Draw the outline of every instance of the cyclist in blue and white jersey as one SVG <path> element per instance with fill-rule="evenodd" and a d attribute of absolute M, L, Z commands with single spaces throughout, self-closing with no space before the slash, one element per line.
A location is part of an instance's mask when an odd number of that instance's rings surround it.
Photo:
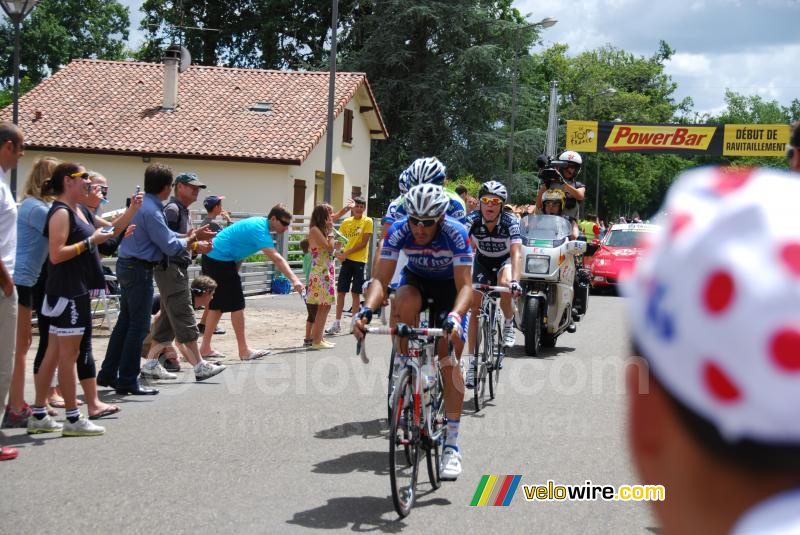
<path fill-rule="evenodd" d="M 459 222 L 445 215 L 449 199 L 440 186 L 425 184 L 412 187 L 405 197 L 408 217 L 393 223 L 385 239 L 375 276 L 379 283 L 370 285 L 366 293 L 364 306 L 354 319 L 353 334 L 359 339 L 363 337 L 366 324 L 371 320 L 372 312 L 380 306 L 385 296 L 385 290 L 394 273 L 400 251 L 405 251 L 409 262 L 403 270 L 392 312 L 394 320 L 411 325 L 417 325 L 419 313 L 426 307 L 429 298 L 434 302 L 430 307 L 432 326 L 439 326 L 452 333 L 450 339 L 455 347 L 455 356 L 448 355 L 448 340 L 444 337 L 437 349 L 440 361 L 444 386 L 445 411 L 448 421 L 442 459 L 441 478 L 445 480 L 455 480 L 461 472 L 461 455 L 458 445 L 459 424 L 464 394 L 464 386 L 458 360 L 463 349 L 464 340 L 469 321 L 469 310 L 472 297 L 472 250 L 466 230 Z M 405 356 L 408 352 L 407 339 L 398 339 L 399 353 Z"/>
<path fill-rule="evenodd" d="M 502 211 L 503 206 L 508 196 L 506 187 L 499 182 L 493 180 L 483 183 L 479 192 L 479 209 L 471 212 L 467 217 L 466 227 L 476 251 L 473 267 L 473 283 L 504 286 L 511 288 L 513 295 L 519 295 L 522 289 L 518 282 L 522 261 L 521 253 L 522 243 L 519 226 L 519 221 L 513 214 Z M 503 332 L 504 345 L 509 348 L 515 344 L 514 320 L 512 302 L 512 294 L 501 294 L 500 305 L 505 321 Z M 474 354 L 477 331 L 477 321 L 472 321 L 469 330 L 469 347 L 470 363 L 468 361 L 466 386 L 471 389 L 474 385 L 473 370 L 471 359 Z M 471 314 L 476 318 L 480 308 L 482 296 L 481 292 L 474 291 Z"/>

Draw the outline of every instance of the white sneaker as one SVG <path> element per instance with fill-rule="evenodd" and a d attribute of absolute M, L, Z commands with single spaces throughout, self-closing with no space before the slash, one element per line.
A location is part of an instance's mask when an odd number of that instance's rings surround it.
<path fill-rule="evenodd" d="M 474 388 L 474 369 L 473 362 L 474 356 L 470 355 L 467 355 L 466 363 L 466 375 L 465 384 L 466 388 L 470 389 Z"/>
<path fill-rule="evenodd" d="M 27 432 L 29 434 L 52 433 L 62 431 L 63 425 L 58 422 L 50 415 L 46 415 L 42 420 L 38 419 L 34 416 L 28 417 Z"/>
<path fill-rule="evenodd" d="M 83 415 L 77 421 L 73 423 L 68 420 L 63 424 L 62 436 L 72 436 L 76 437 L 85 436 L 99 436 L 105 434 L 105 428 L 95 424 L 87 419 Z"/>
<path fill-rule="evenodd" d="M 335 320 L 331 327 L 325 330 L 324 333 L 330 335 L 338 334 L 341 332 L 341 328 L 339 320 Z"/>
<path fill-rule="evenodd" d="M 503 330 L 504 345 L 507 347 L 513 347 L 515 343 L 515 330 L 514 323 L 512 322 L 504 325 Z"/>
<path fill-rule="evenodd" d="M 155 366 L 151 367 L 143 366 L 140 372 L 142 377 L 151 379 L 166 380 L 175 380 L 177 377 L 177 375 L 173 373 L 167 371 L 159 361 Z"/>
<path fill-rule="evenodd" d="M 455 481 L 462 472 L 462 460 L 460 452 L 451 447 L 445 446 L 442 457 L 440 471 L 440 479 L 448 481 Z"/>
<path fill-rule="evenodd" d="M 220 373 L 226 369 L 226 366 L 219 364 L 215 364 L 207 361 L 203 361 L 201 365 L 195 367 L 195 378 L 197 382 L 199 382 L 212 377 Z"/>

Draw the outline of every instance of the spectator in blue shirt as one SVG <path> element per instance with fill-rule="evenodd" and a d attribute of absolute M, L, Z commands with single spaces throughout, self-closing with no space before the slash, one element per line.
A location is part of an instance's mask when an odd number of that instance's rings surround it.
<path fill-rule="evenodd" d="M 153 295 L 153 268 L 162 261 L 164 255 L 173 256 L 188 248 L 193 251 L 208 252 L 212 247 L 206 240 L 214 235 L 206 227 L 190 232 L 186 237 L 182 237 L 168 228 L 163 212 L 163 204 L 170 196 L 173 179 L 172 168 L 155 162 L 146 168 L 144 180 L 144 197 L 142 205 L 131 223 L 137 226 L 133 234 L 123 240 L 119 248 L 119 256 L 116 267 L 120 291 L 120 314 L 110 337 L 105 358 L 97 377 L 97 385 L 115 388 L 119 395 L 158 395 L 158 389 L 143 387 L 139 384 L 140 358 L 143 341 L 149 330 Z"/>
<path fill-rule="evenodd" d="M 270 353 L 266 350 L 253 350 L 248 346 L 245 334 L 244 310 L 245 302 L 238 269 L 243 259 L 261 250 L 292 283 L 296 291 L 301 292 L 305 288 L 283 257 L 276 251 L 271 232 L 282 233 L 287 231 L 291 225 L 292 215 L 280 204 L 272 208 L 267 217 L 253 217 L 239 221 L 225 228 L 215 237 L 213 250 L 202 257 L 202 272 L 217 281 L 218 287 L 214 297 L 208 307 L 209 311 L 200 351 L 203 358 L 216 356 L 217 352 L 211 348 L 211 338 L 223 312 L 230 312 L 232 325 L 236 336 L 240 360 L 260 359 Z"/>

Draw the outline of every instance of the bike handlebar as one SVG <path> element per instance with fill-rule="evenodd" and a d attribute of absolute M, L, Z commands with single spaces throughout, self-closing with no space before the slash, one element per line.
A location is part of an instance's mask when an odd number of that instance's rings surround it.
<path fill-rule="evenodd" d="M 446 336 L 445 330 L 440 328 L 413 328 L 405 324 L 398 324 L 394 327 L 373 327 L 367 326 L 366 329 L 365 337 L 357 341 L 356 352 L 365 364 L 370 361 L 366 353 L 366 334 L 371 334 L 390 335 L 402 337 L 433 336 Z"/>
<path fill-rule="evenodd" d="M 475 283 L 472 285 L 473 289 L 478 290 L 490 292 L 505 293 L 511 293 L 511 289 L 509 287 L 501 286 L 495 286 L 484 284 Z"/>

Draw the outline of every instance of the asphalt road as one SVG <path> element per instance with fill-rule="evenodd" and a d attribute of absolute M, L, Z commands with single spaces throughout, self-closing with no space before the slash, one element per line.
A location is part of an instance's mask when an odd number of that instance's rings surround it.
<path fill-rule="evenodd" d="M 475 533 L 652 533 L 656 524 L 645 502 L 526 502 L 521 485 L 509 507 L 468 507 L 482 474 L 521 474 L 521 484 L 582 484 L 587 480 L 608 486 L 635 483 L 624 436 L 625 417 L 623 368 L 626 346 L 622 298 L 592 296 L 589 313 L 575 334 L 561 336 L 557 347 L 538 358 L 524 357 L 521 336 L 505 362 L 498 399 L 476 415 L 468 401 L 460 430 L 465 469 L 460 479 L 431 493 L 423 461 L 421 495 L 410 516 L 399 521 L 393 509 L 389 486 L 385 399 L 388 339 L 370 339 L 371 364 L 365 365 L 355 356 L 352 336 L 336 337 L 337 347 L 327 352 L 287 352 L 256 362 L 235 364 L 215 379 L 196 384 L 188 371 L 181 372 L 187 382 L 163 385 L 157 397 L 119 398 L 102 389 L 104 399 L 123 404 L 119 418 L 106 420 L 107 436 L 96 438 L 62 438 L 56 435 L 27 436 L 23 430 L 5 430 L 6 442 L 21 449 L 18 460 L 0 463 L 0 515 L 5 533 L 107 532 L 128 533 L 172 532 L 177 533 L 283 533 L 320 530 L 387 532 L 457 531 Z M 266 302 L 265 306 L 299 309 L 300 301 L 290 296 Z"/>

